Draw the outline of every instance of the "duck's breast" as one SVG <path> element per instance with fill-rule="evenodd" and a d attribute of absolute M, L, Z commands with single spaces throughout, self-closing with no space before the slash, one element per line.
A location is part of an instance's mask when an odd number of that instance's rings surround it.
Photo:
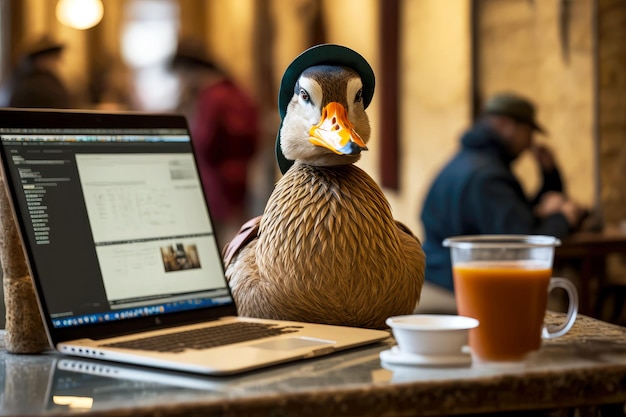
<path fill-rule="evenodd" d="M 261 225 L 257 252 L 260 272 L 272 279 L 306 280 L 307 286 L 324 288 L 327 279 L 339 277 L 344 280 L 359 280 L 359 287 L 363 287 L 363 279 L 379 279 L 387 270 L 399 266 L 388 264 L 399 261 L 401 251 L 396 227 L 388 201 L 374 180 L 361 169 L 352 165 L 336 167 L 317 167 L 306 165 L 294 165 L 278 183 L 267 204 Z M 355 286 L 343 285 L 348 288 Z"/>

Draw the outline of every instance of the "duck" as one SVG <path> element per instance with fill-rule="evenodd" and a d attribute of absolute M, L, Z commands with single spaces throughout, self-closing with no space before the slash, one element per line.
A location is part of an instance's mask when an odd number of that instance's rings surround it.
<path fill-rule="evenodd" d="M 393 218 L 391 207 L 383 192 L 371 176 L 356 165 L 371 136 L 371 128 L 366 109 L 373 98 L 375 79 L 371 66 L 359 53 L 343 45 L 321 44 L 305 50 L 287 67 L 281 82 L 278 103 L 281 123 L 276 140 L 276 156 L 282 176 L 277 182 L 261 215 L 248 221 L 223 250 L 225 273 L 240 316 L 253 317 L 382 329 L 388 317 L 413 313 L 419 302 L 424 279 L 425 256 L 419 239 L 402 223 Z"/>

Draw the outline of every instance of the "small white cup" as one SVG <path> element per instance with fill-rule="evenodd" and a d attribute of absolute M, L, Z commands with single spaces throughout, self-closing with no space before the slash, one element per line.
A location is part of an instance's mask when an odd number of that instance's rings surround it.
<path fill-rule="evenodd" d="M 461 354 L 463 347 L 467 345 L 469 329 L 479 326 L 479 321 L 473 318 L 455 315 L 419 314 L 396 316 L 387 319 L 386 323 L 391 329 L 401 352 L 427 356 L 448 356 Z"/>

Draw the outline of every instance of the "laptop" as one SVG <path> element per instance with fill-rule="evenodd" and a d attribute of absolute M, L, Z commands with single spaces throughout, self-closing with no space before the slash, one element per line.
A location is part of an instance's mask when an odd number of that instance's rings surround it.
<path fill-rule="evenodd" d="M 223 264 L 197 168 L 191 139 L 185 117 L 172 114 L 117 113 L 0 109 L 0 131 L 2 174 L 25 250 L 43 320 L 51 345 L 64 354 L 212 375 L 232 374 L 304 358 L 314 357 L 383 340 L 391 335 L 387 331 L 308 323 L 238 317 L 236 306 L 225 277 Z M 191 348 L 183 339 L 195 338 Z"/>

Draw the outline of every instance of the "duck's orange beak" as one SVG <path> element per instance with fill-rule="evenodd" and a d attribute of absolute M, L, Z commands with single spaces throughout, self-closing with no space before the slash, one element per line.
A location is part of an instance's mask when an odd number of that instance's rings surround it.
<path fill-rule="evenodd" d="M 309 139 L 312 144 L 326 148 L 339 155 L 357 155 L 363 150 L 367 150 L 367 147 L 352 125 L 347 116 L 347 112 L 342 104 L 335 102 L 330 102 L 322 111 L 322 116 L 320 122 L 312 127 L 309 132 L 310 136 Z"/>

